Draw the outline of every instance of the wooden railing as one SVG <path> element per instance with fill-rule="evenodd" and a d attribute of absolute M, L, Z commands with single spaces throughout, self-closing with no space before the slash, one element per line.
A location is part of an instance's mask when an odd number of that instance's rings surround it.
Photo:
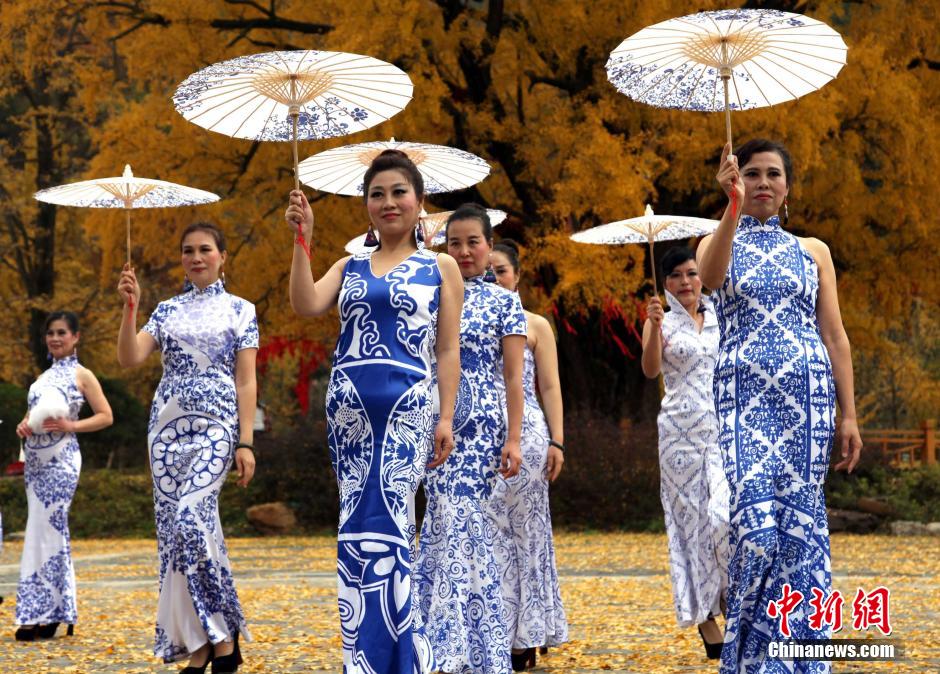
<path fill-rule="evenodd" d="M 866 452 L 879 451 L 883 459 L 889 464 L 896 467 L 912 467 L 937 464 L 937 454 L 936 423 L 932 418 L 921 423 L 921 430 L 873 429 L 861 432 Z"/>

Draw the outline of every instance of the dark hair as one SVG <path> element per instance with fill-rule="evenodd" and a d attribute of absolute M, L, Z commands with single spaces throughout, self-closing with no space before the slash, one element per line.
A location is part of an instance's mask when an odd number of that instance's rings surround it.
<path fill-rule="evenodd" d="M 67 325 L 70 331 L 74 334 L 79 333 L 79 321 L 77 316 L 74 312 L 59 310 L 51 312 L 48 314 L 43 326 L 43 333 L 48 331 L 52 323 L 58 320 L 64 321 Z"/>
<path fill-rule="evenodd" d="M 364 176 L 363 183 L 363 197 L 368 200 L 368 194 L 372 181 L 378 173 L 390 170 L 398 170 L 405 174 L 414 190 L 419 201 L 424 197 L 424 184 L 422 175 L 414 163 L 407 154 L 399 150 L 387 149 L 377 155 L 372 161 Z"/>
<path fill-rule="evenodd" d="M 217 249 L 221 252 L 225 252 L 227 248 L 224 234 L 218 226 L 212 223 L 203 221 L 199 221 L 191 224 L 184 229 L 180 238 L 180 250 L 186 238 L 191 233 L 199 231 L 209 233 L 214 239 Z"/>
<path fill-rule="evenodd" d="M 785 146 L 778 142 L 759 138 L 750 140 L 735 149 L 734 153 L 738 159 L 738 165 L 740 169 L 744 168 L 754 154 L 765 152 L 776 152 L 781 158 L 783 163 L 786 181 L 788 186 L 792 185 L 794 177 L 791 157 Z"/>
<path fill-rule="evenodd" d="M 676 267 L 688 261 L 695 259 L 695 253 L 687 247 L 680 246 L 668 249 L 662 258 L 660 264 L 662 273 L 664 278 L 670 275 Z"/>
<path fill-rule="evenodd" d="M 503 238 L 493 246 L 494 252 L 499 252 L 505 255 L 508 259 L 516 274 L 518 275 L 520 271 L 519 250 L 519 246 L 517 242 L 509 238 Z"/>
<path fill-rule="evenodd" d="M 492 243 L 492 225 L 488 214 L 485 208 L 478 204 L 470 202 L 460 205 L 448 218 L 445 228 L 445 237 L 449 237 L 449 227 L 452 222 L 467 219 L 476 219 L 481 222 L 483 233 L 486 240 Z"/>

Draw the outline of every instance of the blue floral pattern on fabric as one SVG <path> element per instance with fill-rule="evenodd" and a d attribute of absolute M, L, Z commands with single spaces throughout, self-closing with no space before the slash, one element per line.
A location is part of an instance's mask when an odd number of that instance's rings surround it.
<path fill-rule="evenodd" d="M 506 437 L 505 401 L 496 384 L 498 370 L 502 368 L 502 338 L 509 335 L 526 335 L 526 321 L 518 295 L 476 276 L 466 280 L 460 330 L 461 381 L 456 406 L 463 423 L 455 423 L 455 449 L 444 465 L 426 475 L 424 485 L 428 501 L 421 533 L 421 546 L 416 574 L 420 604 L 439 669 L 456 674 L 504 674 L 511 671 L 509 634 L 505 625 L 499 566 L 494 549 L 498 528 L 492 502 L 500 456 Z"/>
<path fill-rule="evenodd" d="M 442 277 L 434 254 L 421 248 L 380 278 L 371 271 L 371 251 L 353 256 L 346 264 L 338 301 L 341 326 L 326 397 L 329 448 L 340 492 L 340 516 L 338 532 L 338 601 L 343 643 L 343 671 L 347 674 L 427 674 L 435 669 L 432 652 L 412 594 L 412 568 L 415 552 L 414 495 L 427 463 L 432 434 L 431 362 L 435 339 Z"/>
<path fill-rule="evenodd" d="M 25 474 L 28 508 L 28 518 L 21 563 L 16 606 L 16 625 L 26 625 L 59 622 L 73 624 L 77 621 L 75 576 L 71 558 L 68 512 L 78 484 L 81 467 L 81 456 L 75 433 L 36 433 L 25 440 L 24 447 L 26 453 Z M 44 394 L 55 393 L 67 402 L 69 420 L 77 420 L 84 398 L 76 383 L 77 356 L 73 355 L 55 361 L 30 387 L 28 395 L 29 410 L 33 409 Z"/>
<path fill-rule="evenodd" d="M 721 665 L 723 674 L 778 672 L 822 674 L 831 671 L 828 661 L 794 662 L 766 658 L 767 642 L 785 639 L 779 630 L 779 621 L 767 616 L 768 602 L 780 600 L 784 583 L 810 597 L 815 587 L 828 596 L 831 586 L 829 539 L 823 489 L 834 433 L 835 394 L 829 357 L 819 333 L 815 311 L 819 284 L 817 264 L 795 236 L 782 230 L 776 215 L 763 224 L 751 216 L 742 216 L 734 239 L 730 265 L 724 284 L 716 294 L 721 343 L 715 372 L 714 391 L 725 470 L 731 490 L 730 560 L 726 634 Z M 788 616 L 793 639 L 827 639 L 831 630 L 810 628 L 805 603 Z"/>
<path fill-rule="evenodd" d="M 501 575 L 506 622 L 510 635 L 511 647 L 517 649 L 546 646 L 555 647 L 568 640 L 568 624 L 561 597 L 555 557 L 549 500 L 547 462 L 550 432 L 537 395 L 535 356 L 527 345 L 524 354 L 523 386 L 525 402 L 521 439 L 522 462 L 519 474 L 507 480 L 497 480 L 494 501 L 500 535 L 495 538 L 495 550 Z M 496 380 L 504 396 L 505 384 L 500 371 Z"/>
<path fill-rule="evenodd" d="M 669 546 L 670 572 L 677 622 L 682 628 L 697 625 L 720 613 L 720 599 L 727 587 L 729 502 L 729 489 L 718 441 L 718 427 L 713 396 L 713 376 L 718 354 L 719 331 L 713 303 L 710 298 L 702 297 L 703 323 L 701 333 L 695 320 L 675 297 L 666 292 L 669 309 L 662 324 L 663 351 L 662 364 L 665 393 L 658 418 L 661 495 Z"/>
<path fill-rule="evenodd" d="M 218 510 L 218 496 L 233 461 L 238 424 L 235 378 L 236 355 L 239 350 L 259 347 L 259 336 L 254 305 L 226 292 L 220 280 L 201 291 L 195 287 L 158 305 L 143 329 L 153 336 L 162 352 L 163 376 L 154 396 L 148 428 L 158 546 L 160 588 L 155 635 L 155 654 L 168 663 L 184 658 L 207 641 L 214 643 L 232 639 L 236 632 L 250 639 L 232 577 Z"/>

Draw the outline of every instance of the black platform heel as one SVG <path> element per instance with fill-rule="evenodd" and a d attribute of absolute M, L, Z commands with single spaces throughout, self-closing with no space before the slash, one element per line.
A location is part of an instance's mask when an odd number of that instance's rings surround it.
<path fill-rule="evenodd" d="M 237 631 L 234 636 L 234 647 L 232 653 L 222 656 L 217 656 L 212 659 L 212 674 L 233 674 L 238 671 L 238 666 L 243 663 L 239 645 L 239 635 Z"/>
<path fill-rule="evenodd" d="M 38 631 L 38 637 L 44 639 L 50 639 L 54 637 L 60 622 L 55 622 L 39 626 Z M 66 636 L 72 636 L 74 633 L 74 624 L 68 624 Z"/>
<path fill-rule="evenodd" d="M 210 648 L 209 657 L 205 663 L 200 667 L 189 665 L 183 669 L 178 672 L 178 674 L 204 674 L 211 663 L 213 663 L 213 657 L 211 647 Z"/>
<path fill-rule="evenodd" d="M 15 640 L 20 641 L 35 641 L 39 629 L 38 625 L 23 625 L 18 628 L 15 633 Z"/>
<path fill-rule="evenodd" d="M 511 663 L 514 671 L 524 671 L 529 668 L 535 666 L 536 662 L 536 649 L 533 647 L 527 649 L 519 654 L 511 653 Z"/>
<path fill-rule="evenodd" d="M 704 634 L 699 626 L 698 630 L 703 642 L 705 648 L 707 659 L 716 660 L 721 658 L 723 646 L 723 642 L 715 643 L 710 643 L 706 641 Z"/>

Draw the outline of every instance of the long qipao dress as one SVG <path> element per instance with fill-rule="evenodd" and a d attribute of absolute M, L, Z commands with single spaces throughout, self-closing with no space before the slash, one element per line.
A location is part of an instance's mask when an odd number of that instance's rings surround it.
<path fill-rule="evenodd" d="M 713 395 L 713 378 L 719 343 L 718 325 L 712 300 L 702 297 L 703 325 L 700 333 L 696 321 L 673 295 L 667 292 L 666 297 L 671 310 L 665 315 L 662 325 L 663 342 L 662 365 L 665 393 L 658 418 L 661 495 L 669 547 L 670 571 L 677 622 L 682 627 L 697 625 L 720 612 L 719 600 L 727 585 L 729 488 L 718 443 L 718 428 Z"/>
<path fill-rule="evenodd" d="M 341 327 L 326 398 L 329 448 L 340 491 L 340 514 L 338 540 L 338 585 L 345 674 L 425 674 L 434 668 L 432 652 L 412 598 L 411 585 L 416 533 L 414 495 L 427 463 L 432 440 L 431 360 L 435 341 L 442 277 L 435 254 L 421 248 L 381 278 L 371 270 L 371 252 L 356 254 L 346 264 L 338 299 Z"/>
<path fill-rule="evenodd" d="M 21 562 L 16 604 L 16 625 L 47 624 L 57 622 L 75 624 L 77 617 L 75 576 L 71 555 L 68 516 L 70 506 L 77 487 L 82 461 L 75 433 L 52 433 L 33 434 L 25 440 L 25 478 L 28 506 L 28 517 Z M 52 389 L 49 393 L 63 397 L 69 408 L 68 419 L 77 421 L 84 398 L 76 383 L 77 355 L 72 355 L 55 361 L 31 386 L 28 395 L 29 409 L 33 408 L 45 390 Z"/>
<path fill-rule="evenodd" d="M 236 632 L 250 640 L 234 583 L 218 512 L 218 496 L 233 462 L 239 430 L 235 377 L 236 352 L 259 347 L 259 336 L 254 305 L 227 292 L 220 280 L 202 290 L 195 287 L 158 305 L 143 330 L 152 335 L 162 352 L 163 376 L 154 395 L 149 422 L 148 437 L 153 482 L 160 578 L 155 647 L 155 654 L 168 662 L 185 658 L 208 641 L 214 644 L 234 638 Z"/>
<path fill-rule="evenodd" d="M 815 631 L 808 624 L 813 587 L 829 596 L 831 585 L 829 537 L 823 489 L 834 433 L 834 389 L 830 360 L 816 321 L 816 305 L 819 282 L 817 263 L 796 237 L 782 229 L 776 215 L 763 223 L 747 214 L 741 218 L 733 241 L 731 260 L 724 284 L 716 294 L 721 340 L 714 387 L 719 423 L 719 438 L 731 491 L 730 561 L 726 635 L 721 664 L 723 674 L 767 672 L 829 672 L 827 661 L 795 662 L 766 659 L 766 645 L 771 640 L 784 640 L 779 619 L 767 616 L 768 602 L 781 600 L 783 584 L 803 594 L 805 599 L 788 617 L 793 639 L 826 639 L 832 632 L 827 626 Z"/>
<path fill-rule="evenodd" d="M 532 351 L 527 345 L 524 352 L 523 389 L 525 402 L 521 438 L 522 463 L 519 474 L 505 480 L 497 480 L 494 506 L 499 514 L 497 520 L 501 535 L 496 538 L 496 553 L 501 574 L 506 623 L 510 633 L 511 647 L 515 649 L 560 645 L 568 640 L 568 625 L 560 593 L 549 505 L 549 482 L 546 474 L 550 432 L 536 392 L 536 362 Z M 497 381 L 504 392 L 504 381 L 500 370 Z"/>
<path fill-rule="evenodd" d="M 511 671 L 509 634 L 505 624 L 499 569 L 494 550 L 494 540 L 498 532 L 491 502 L 501 454 L 506 438 L 505 401 L 496 384 L 497 370 L 503 366 L 502 338 L 509 335 L 526 335 L 526 321 L 518 295 L 480 277 L 464 278 L 465 292 L 460 328 L 461 375 L 453 424 L 455 447 L 447 461 L 439 468 L 426 474 L 424 485 L 428 503 L 421 531 L 421 545 L 416 573 L 420 605 L 439 670 L 453 674 L 503 674 Z"/>

